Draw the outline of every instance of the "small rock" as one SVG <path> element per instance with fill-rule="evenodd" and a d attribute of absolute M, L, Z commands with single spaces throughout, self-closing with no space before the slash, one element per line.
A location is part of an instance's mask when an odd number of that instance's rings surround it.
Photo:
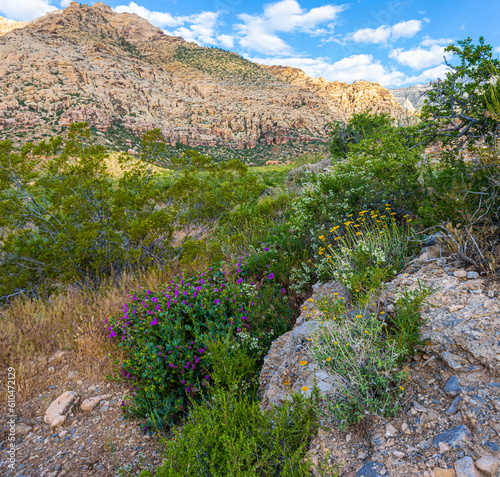
<path fill-rule="evenodd" d="M 454 466 L 455 468 L 456 477 L 481 477 L 475 466 L 472 457 L 467 456 L 455 462 Z"/>
<path fill-rule="evenodd" d="M 464 425 L 460 425 L 437 435 L 434 439 L 433 443 L 434 447 L 439 448 L 439 443 L 443 442 L 452 447 L 456 446 L 462 441 L 470 437 L 470 432 L 468 428 Z"/>
<path fill-rule="evenodd" d="M 397 450 L 395 450 L 394 449 L 393 454 L 396 458 L 402 458 L 406 455 L 402 452 Z"/>
<path fill-rule="evenodd" d="M 434 475 L 434 477 L 455 477 L 456 475 L 454 470 L 452 469 L 435 468 L 433 471 Z"/>
<path fill-rule="evenodd" d="M 460 402 L 461 402 L 462 398 L 459 396 L 457 396 L 452 402 L 448 409 L 444 412 L 447 414 L 453 414 L 457 412 L 457 407 Z"/>
<path fill-rule="evenodd" d="M 386 427 L 385 437 L 394 437 L 398 432 L 396 428 L 391 424 L 387 424 Z"/>
<path fill-rule="evenodd" d="M 83 381 L 82 380 L 78 380 L 77 383 L 77 385 L 81 386 L 83 383 Z"/>
<path fill-rule="evenodd" d="M 68 433 L 68 431 L 66 430 L 64 430 L 60 432 L 58 436 L 60 437 L 58 438 L 62 438 L 65 437 Z"/>
<path fill-rule="evenodd" d="M 471 271 L 467 273 L 467 279 L 475 279 L 479 278 L 479 276 L 478 272 Z"/>
<path fill-rule="evenodd" d="M 442 354 L 442 359 L 447 363 L 450 368 L 457 370 L 461 369 L 461 368 L 467 364 L 464 359 L 457 355 L 453 354 L 449 352 L 445 352 L 443 353 Z"/>
<path fill-rule="evenodd" d="M 50 405 L 45 414 L 44 418 L 44 422 L 51 425 L 51 428 L 61 424 L 66 420 L 66 416 L 72 412 L 80 400 L 80 396 L 74 391 L 67 391 L 50 404 Z"/>
<path fill-rule="evenodd" d="M 389 475 L 382 464 L 377 462 L 366 462 L 362 467 L 356 474 L 356 477 L 382 477 L 386 475 Z"/>
<path fill-rule="evenodd" d="M 453 313 L 458 311 L 464 308 L 466 306 L 464 305 L 460 305 L 454 304 L 456 305 L 450 305 L 447 307 L 449 312 Z"/>
<path fill-rule="evenodd" d="M 490 441 L 486 441 L 488 442 L 485 442 L 485 445 L 489 447 L 493 452 L 498 452 L 500 448 L 498 444 L 494 442 Z"/>
<path fill-rule="evenodd" d="M 55 369 L 54 367 L 49 367 L 47 370 L 49 374 L 50 374 L 54 373 Z"/>
<path fill-rule="evenodd" d="M 28 434 L 32 431 L 32 427 L 24 423 L 17 423 L 15 426 L 15 435 L 18 436 L 24 436 Z"/>
<path fill-rule="evenodd" d="M 408 435 L 408 434 L 412 433 L 411 432 L 407 424 L 405 423 L 403 423 L 401 427 L 402 432 L 403 432 Z"/>
<path fill-rule="evenodd" d="M 452 375 L 448 380 L 446 383 L 445 388 L 445 392 L 451 395 L 458 395 L 463 389 L 459 382 L 458 378 L 456 376 Z"/>
<path fill-rule="evenodd" d="M 76 371 L 70 371 L 68 374 L 68 379 L 71 380 L 76 378 L 78 374 L 78 372 Z"/>
<path fill-rule="evenodd" d="M 467 272 L 464 270 L 456 270 L 453 275 L 458 278 L 466 278 L 467 276 Z"/>
<path fill-rule="evenodd" d="M 495 475 L 500 465 L 500 461 L 490 456 L 483 456 L 475 462 L 476 467 L 481 471 L 489 475 Z"/>
<path fill-rule="evenodd" d="M 105 395 L 92 397 L 84 400 L 81 405 L 81 409 L 85 411 L 92 411 L 97 405 L 100 401 L 107 399 L 111 397 L 110 393 Z"/>
<path fill-rule="evenodd" d="M 450 447 L 444 442 L 439 442 L 439 450 L 442 452 L 448 452 L 450 449 Z"/>
<path fill-rule="evenodd" d="M 418 444 L 418 447 L 423 450 L 427 450 L 431 448 L 431 446 L 429 442 L 427 441 L 423 441 Z"/>

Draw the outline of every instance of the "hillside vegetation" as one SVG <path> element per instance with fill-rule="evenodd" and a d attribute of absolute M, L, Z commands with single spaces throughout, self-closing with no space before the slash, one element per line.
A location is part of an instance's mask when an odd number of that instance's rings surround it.
<path fill-rule="evenodd" d="M 173 439 L 165 443 L 165 461 L 153 474 L 159 476 L 209 475 L 214 476 L 310 476 L 310 462 L 303 458 L 323 416 L 317 388 L 309 397 L 299 393 L 287 405 L 262 413 L 259 408 L 259 371 L 273 341 L 292 328 L 302 302 L 309 297 L 314 282 L 336 280 L 347 293 L 321 305 L 326 318 L 313 341 L 313 357 L 342 384 L 326 413 L 342 429 L 358 425 L 371 416 L 396 414 L 404 397 L 407 375 L 403 365 L 423 346 L 421 310 L 434 289 L 422 287 L 399 296 L 393 314 L 384 317 L 375 306 L 385 284 L 403 269 L 432 235 L 480 273 L 499 279 L 500 152 L 498 146 L 500 91 L 489 79 L 498 74 L 499 63 L 482 39 L 475 46 L 469 38 L 450 47 L 461 59 L 461 64 L 433 87 L 419 123 L 401 126 L 389 116 L 362 112 L 334 125 L 330 139 L 330 162 L 321 161 L 322 156 L 302 158 L 302 164 L 251 169 L 240 161 L 217 162 L 191 149 L 173 158 L 159 128 L 143 135 L 138 161 L 125 154 L 118 159 L 119 171 L 110 168 L 107 149 L 97 143 L 87 123 L 71 124 L 67 135 L 16 148 L 11 141 L 0 142 L 0 297 L 1 301 L 0 358 L 4 369 L 16 365 L 27 396 L 36 366 L 28 364 L 57 350 L 71 350 L 84 363 L 92 362 L 96 373 L 109 374 L 131 386 L 122 406 L 125 417 L 139 419 L 146 432 L 170 432 Z M 335 475 L 339 468 L 326 461 L 320 465 L 323 475 Z M 427 146 L 440 147 L 439 155 L 426 152 Z M 366 358 L 360 365 L 357 354 L 361 348 Z M 470 83 L 456 83 L 456 77 L 468 77 Z"/>

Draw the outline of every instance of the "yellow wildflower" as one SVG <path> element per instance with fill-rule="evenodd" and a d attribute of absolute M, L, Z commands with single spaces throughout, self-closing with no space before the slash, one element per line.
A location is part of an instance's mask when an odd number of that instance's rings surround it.
<path fill-rule="evenodd" d="M 327 362 L 331 361 L 331 357 L 329 357 L 327 358 L 326 359 Z"/>
<path fill-rule="evenodd" d="M 314 302 L 314 299 L 313 298 L 309 298 L 308 301 L 310 302 Z"/>
<path fill-rule="evenodd" d="M 356 232 L 356 235 L 362 235 L 362 232 L 358 232 L 360 231 Z"/>
<path fill-rule="evenodd" d="M 319 236 L 319 239 L 323 241 L 325 240 L 325 236 L 324 235 L 320 235 L 322 236 Z"/>
<path fill-rule="evenodd" d="M 300 389 L 303 389 L 301 390 L 305 392 L 309 389 L 308 388 L 307 386 L 304 386 Z"/>
<path fill-rule="evenodd" d="M 308 364 L 308 362 L 304 360 L 302 361 L 300 361 L 300 366 L 304 366 Z"/>
<path fill-rule="evenodd" d="M 404 391 L 404 387 L 402 386 L 401 386 L 398 388 L 402 391 Z"/>
<path fill-rule="evenodd" d="M 335 340 L 333 344 L 336 346 L 338 345 L 338 342 L 336 341 Z"/>

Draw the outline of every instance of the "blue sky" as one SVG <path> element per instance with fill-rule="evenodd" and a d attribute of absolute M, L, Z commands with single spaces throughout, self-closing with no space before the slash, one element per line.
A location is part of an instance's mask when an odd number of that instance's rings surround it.
<path fill-rule="evenodd" d="M 133 2 L 111 0 L 107 2 L 115 11 L 135 13 L 146 18 L 168 34 L 179 36 L 203 46 L 213 46 L 237 52 L 246 58 L 264 64 L 278 64 L 299 67 L 311 76 L 321 76 L 330 81 L 343 81 L 351 83 L 357 80 L 375 81 L 386 87 L 396 87 L 427 82 L 444 76 L 446 69 L 443 60 L 443 48 L 450 43 L 470 36 L 476 43 L 480 35 L 500 54 L 500 0 L 480 0 L 474 4 L 469 0 L 437 0 L 377 1 L 359 0 L 330 3 L 320 0 L 282 0 L 267 2 L 255 0 L 137 0 Z M 17 20 L 30 20 L 53 10 L 67 6 L 70 0 L 0 0 L 0 15 Z"/>

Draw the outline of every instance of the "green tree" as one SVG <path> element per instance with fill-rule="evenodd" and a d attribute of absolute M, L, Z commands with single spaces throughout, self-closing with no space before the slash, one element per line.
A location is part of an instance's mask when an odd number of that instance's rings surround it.
<path fill-rule="evenodd" d="M 362 141 L 374 136 L 379 135 L 393 125 L 393 119 L 387 114 L 376 114 L 369 110 L 364 112 L 352 115 L 348 122 L 338 121 L 331 124 L 331 130 L 330 134 L 331 138 L 330 147 L 330 151 L 333 156 L 337 158 L 345 158 L 350 148 L 354 144 L 358 144 Z"/>
<path fill-rule="evenodd" d="M 455 148 L 460 148 L 481 138 L 490 141 L 494 138 L 497 131 L 499 122 L 495 117 L 488 113 L 488 101 L 491 95 L 491 82 L 493 78 L 492 70 L 500 66 L 499 60 L 493 58 L 491 46 L 484 43 L 484 38 L 480 37 L 478 45 L 473 44 L 471 38 L 449 45 L 444 52 L 452 53 L 460 61 L 456 67 L 447 62 L 450 69 L 445 79 L 436 81 L 428 94 L 428 98 L 423 107 L 421 117 L 424 122 L 424 131 L 429 142 L 438 139 Z"/>

